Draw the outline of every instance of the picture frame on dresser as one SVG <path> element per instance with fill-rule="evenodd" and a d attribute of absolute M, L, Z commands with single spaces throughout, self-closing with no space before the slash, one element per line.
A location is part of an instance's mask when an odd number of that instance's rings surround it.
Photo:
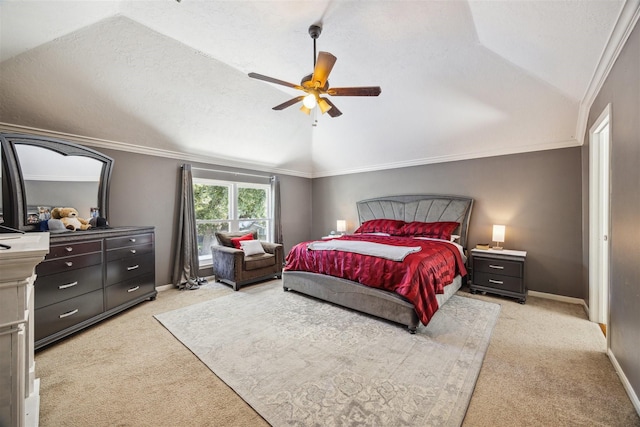
<path fill-rule="evenodd" d="M 82 230 L 50 230 L 50 252 L 37 267 L 34 288 L 34 323 L 35 349 L 39 349 L 144 301 L 156 299 L 155 274 L 155 229 L 151 226 L 111 226 L 107 228 L 99 227 Z M 38 135 L 0 133 L 0 153 L 2 168 L 2 190 L 0 200 L 0 232 L 37 233 L 47 230 L 48 218 L 40 213 L 39 207 L 72 207 L 78 210 L 80 217 L 88 219 L 98 215 L 108 220 L 109 204 L 109 186 L 114 160 L 95 150 L 65 140 Z"/>

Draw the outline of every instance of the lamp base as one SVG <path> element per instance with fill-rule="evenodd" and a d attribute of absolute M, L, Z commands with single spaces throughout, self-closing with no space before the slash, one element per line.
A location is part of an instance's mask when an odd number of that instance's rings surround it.
<path fill-rule="evenodd" d="M 498 246 L 494 246 L 490 248 L 493 250 L 500 251 L 504 249 L 503 247 Z"/>

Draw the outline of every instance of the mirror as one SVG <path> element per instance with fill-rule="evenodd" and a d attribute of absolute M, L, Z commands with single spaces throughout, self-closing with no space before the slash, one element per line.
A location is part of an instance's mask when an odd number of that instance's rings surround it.
<path fill-rule="evenodd" d="M 5 208 L 4 224 L 21 230 L 33 231 L 41 229 L 40 223 L 49 219 L 51 210 L 55 207 L 74 207 L 82 218 L 89 219 L 95 216 L 108 217 L 108 186 L 113 160 L 91 149 L 65 141 L 42 137 L 26 135 L 0 134 L 4 164 L 3 187 L 8 188 L 10 194 L 3 192 Z"/>
<path fill-rule="evenodd" d="M 77 156 L 66 156 L 46 148 L 24 144 L 16 144 L 15 147 L 23 178 L 26 207 L 26 224 L 35 224 L 50 218 L 50 211 L 55 207 L 74 207 L 79 212 L 79 216 L 86 219 L 99 215 L 99 186 L 103 163 L 93 158 Z"/>

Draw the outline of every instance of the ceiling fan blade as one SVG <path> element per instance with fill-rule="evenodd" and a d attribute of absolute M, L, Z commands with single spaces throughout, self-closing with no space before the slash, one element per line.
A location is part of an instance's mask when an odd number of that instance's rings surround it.
<path fill-rule="evenodd" d="M 334 96 L 378 96 L 381 92 L 381 88 L 377 86 L 372 86 L 370 87 L 351 87 L 335 88 L 331 88 L 327 90 L 327 94 Z"/>
<path fill-rule="evenodd" d="M 274 110 L 282 110 L 295 104 L 301 101 L 305 98 L 306 95 L 302 95 L 297 97 L 283 103 L 272 108 Z"/>
<path fill-rule="evenodd" d="M 318 55 L 317 61 L 315 67 L 312 80 L 314 82 L 320 82 L 320 86 L 321 88 L 325 87 L 326 82 L 333 67 L 337 59 L 335 56 L 330 53 L 326 52 L 320 51 Z"/>
<path fill-rule="evenodd" d="M 281 80 L 270 77 L 256 73 L 252 72 L 248 74 L 249 77 L 268 82 L 285 86 L 290 87 L 296 89 L 303 90 L 303 88 L 299 85 L 294 84 Z"/>
<path fill-rule="evenodd" d="M 340 110 L 337 109 L 337 108 L 330 100 L 326 98 L 321 98 L 323 99 L 332 107 L 326 112 L 332 117 L 337 117 L 343 114 L 342 113 Z"/>

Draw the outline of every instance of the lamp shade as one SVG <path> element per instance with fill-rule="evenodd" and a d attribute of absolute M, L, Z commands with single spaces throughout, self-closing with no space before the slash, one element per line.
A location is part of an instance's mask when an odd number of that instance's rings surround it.
<path fill-rule="evenodd" d="M 346 221 L 344 220 L 337 220 L 336 229 L 337 232 L 342 233 L 346 232 Z"/>
<path fill-rule="evenodd" d="M 505 235 L 506 229 L 505 225 L 493 225 L 493 234 L 492 239 L 494 242 L 498 242 L 501 243 L 505 241 Z"/>

